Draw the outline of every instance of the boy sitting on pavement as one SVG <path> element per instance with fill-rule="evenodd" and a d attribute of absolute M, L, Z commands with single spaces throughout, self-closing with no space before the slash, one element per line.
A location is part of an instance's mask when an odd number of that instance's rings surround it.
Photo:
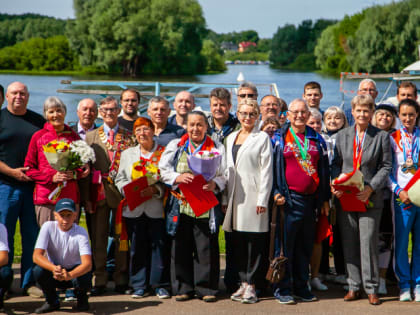
<path fill-rule="evenodd" d="M 91 271 L 92 266 L 91 251 L 88 235 L 85 229 L 74 223 L 77 217 L 74 200 L 65 198 L 58 201 L 55 208 L 55 221 L 44 222 L 40 230 L 33 256 L 33 260 L 36 266 L 33 271 L 34 277 L 41 287 L 47 301 L 39 308 L 35 310 L 35 313 L 45 313 L 54 311 L 59 309 L 60 305 L 56 289 L 74 288 L 77 299 L 77 304 L 72 308 L 77 311 L 87 311 L 89 307 L 87 291 L 91 289 L 91 280 L 92 276 Z M 47 256 L 43 255 L 47 252 Z"/>
<path fill-rule="evenodd" d="M 7 231 L 4 225 L 0 222 L 0 312 L 3 312 L 3 302 L 6 291 L 8 291 L 11 285 L 13 278 L 13 273 L 12 269 L 8 265 L 8 254 L 9 250 L 8 246 Z"/>

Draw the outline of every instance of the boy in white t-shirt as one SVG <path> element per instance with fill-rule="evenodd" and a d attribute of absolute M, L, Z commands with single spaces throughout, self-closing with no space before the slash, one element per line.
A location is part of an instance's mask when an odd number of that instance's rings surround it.
<path fill-rule="evenodd" d="M 4 311 L 3 310 L 3 302 L 5 293 L 9 290 L 11 284 L 13 279 L 13 273 L 12 269 L 8 265 L 8 256 L 9 250 L 8 246 L 7 231 L 4 225 L 0 222 L 0 312 Z"/>
<path fill-rule="evenodd" d="M 55 221 L 49 221 L 44 223 L 40 229 L 33 256 L 33 260 L 36 265 L 33 271 L 34 277 L 41 287 L 46 298 L 46 302 L 39 308 L 35 310 L 35 313 L 45 313 L 54 311 L 59 309 L 60 305 L 56 289 L 74 288 L 77 299 L 77 305 L 72 308 L 78 311 L 87 311 L 89 307 L 87 293 L 91 288 L 91 281 L 92 277 L 91 270 L 92 266 L 91 251 L 88 235 L 85 229 L 74 223 L 77 217 L 74 200 L 65 198 L 58 201 L 55 208 Z"/>

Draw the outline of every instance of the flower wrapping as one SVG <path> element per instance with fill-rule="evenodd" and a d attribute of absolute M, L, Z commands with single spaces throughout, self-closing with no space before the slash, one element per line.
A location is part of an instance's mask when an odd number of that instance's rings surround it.
<path fill-rule="evenodd" d="M 222 157 L 219 151 L 213 149 L 210 151 L 198 151 L 193 154 L 188 156 L 187 162 L 189 167 L 195 175 L 202 175 L 207 182 L 213 178 L 214 178 L 220 165 Z"/>
<path fill-rule="evenodd" d="M 333 180 L 332 185 L 352 186 L 356 187 L 360 190 L 358 191 L 363 191 L 364 189 L 364 182 L 363 175 L 358 169 L 349 173 L 344 173 L 340 174 L 337 178 Z"/>

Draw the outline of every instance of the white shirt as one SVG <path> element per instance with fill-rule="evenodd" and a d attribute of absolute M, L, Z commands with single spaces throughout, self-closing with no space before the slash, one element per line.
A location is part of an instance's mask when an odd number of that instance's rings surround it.
<path fill-rule="evenodd" d="M 49 261 L 66 269 L 72 268 L 76 265 L 81 264 L 80 256 L 85 255 L 91 255 L 91 250 L 88 235 L 85 229 L 74 223 L 72 227 L 69 231 L 63 231 L 59 229 L 57 221 L 48 221 L 43 224 L 39 233 L 35 248 L 46 250 Z"/>
<path fill-rule="evenodd" d="M 95 129 L 95 124 L 91 125 L 93 126 L 87 130 L 85 130 L 81 125 L 79 120 L 77 127 L 77 130 L 78 134 L 82 140 L 85 140 L 86 136 L 86 133 Z"/>
<path fill-rule="evenodd" d="M 0 224 L 0 251 L 5 251 L 9 252 L 8 241 L 7 229 L 6 228 L 1 222 Z"/>

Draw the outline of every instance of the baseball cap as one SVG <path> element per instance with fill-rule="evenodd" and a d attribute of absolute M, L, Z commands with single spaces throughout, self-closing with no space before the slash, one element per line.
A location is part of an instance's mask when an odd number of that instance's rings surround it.
<path fill-rule="evenodd" d="M 64 198 L 62 199 L 61 199 L 57 202 L 55 207 L 55 211 L 59 213 L 60 212 L 66 210 L 73 211 L 71 212 L 76 212 L 74 200 L 68 198 Z"/>

